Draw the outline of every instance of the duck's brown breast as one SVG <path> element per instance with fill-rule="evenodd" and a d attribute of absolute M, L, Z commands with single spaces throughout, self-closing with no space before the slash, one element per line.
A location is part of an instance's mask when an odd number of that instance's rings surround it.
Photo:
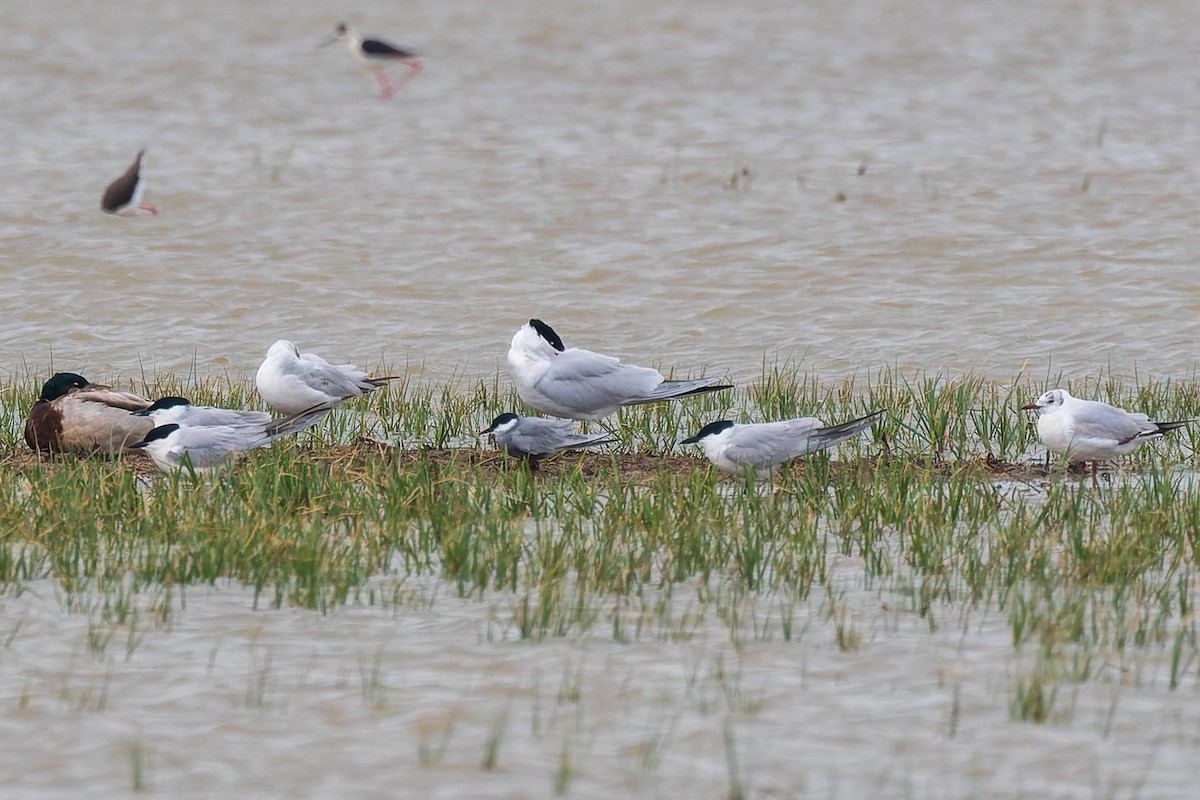
<path fill-rule="evenodd" d="M 50 402 L 39 400 L 31 410 L 26 426 L 25 439 L 31 448 L 49 452 L 71 452 L 81 454 L 101 452 L 117 452 L 142 439 L 155 426 L 148 417 L 132 415 L 128 409 L 90 399 L 87 392 L 70 394 Z"/>
<path fill-rule="evenodd" d="M 54 403 L 39 399 L 31 408 L 25 425 L 24 436 L 25 442 L 31 449 L 52 452 L 59 450 L 59 444 L 63 430 L 61 413 L 55 408 Z"/>

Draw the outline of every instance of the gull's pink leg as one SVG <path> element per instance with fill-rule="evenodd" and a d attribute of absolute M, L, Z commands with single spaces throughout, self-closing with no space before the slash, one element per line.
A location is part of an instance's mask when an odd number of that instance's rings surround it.
<path fill-rule="evenodd" d="M 420 59 L 406 59 L 401 62 L 409 68 L 392 88 L 393 93 L 398 91 L 402 88 L 418 74 L 423 69 L 423 65 Z"/>
<path fill-rule="evenodd" d="M 383 97 L 388 98 L 393 97 L 394 91 L 387 78 L 385 73 L 381 67 L 375 66 L 372 69 L 379 83 Z"/>

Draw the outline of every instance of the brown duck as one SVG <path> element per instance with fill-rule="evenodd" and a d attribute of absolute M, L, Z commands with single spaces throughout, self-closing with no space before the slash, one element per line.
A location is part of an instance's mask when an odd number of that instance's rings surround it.
<path fill-rule="evenodd" d="M 82 454 L 119 452 L 130 444 L 141 441 L 155 425 L 148 417 L 130 413 L 151 406 L 150 400 L 133 393 L 115 390 L 107 386 L 91 384 L 79 374 L 59 372 L 46 381 L 39 399 L 32 406 L 25 426 L 24 439 L 32 449 L 47 452 L 68 452 Z"/>

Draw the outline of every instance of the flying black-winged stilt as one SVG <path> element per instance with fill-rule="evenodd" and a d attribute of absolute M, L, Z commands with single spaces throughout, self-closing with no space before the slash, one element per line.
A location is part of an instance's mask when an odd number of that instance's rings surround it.
<path fill-rule="evenodd" d="M 101 209 L 106 213 L 132 217 L 142 212 L 157 215 L 157 209 L 151 204 L 141 202 L 145 182 L 141 179 L 141 163 L 145 151 L 143 147 L 125 173 L 111 183 L 104 192 L 101 203 Z"/>
<path fill-rule="evenodd" d="M 344 23 L 337 25 L 335 36 L 324 44 L 340 41 L 345 43 L 351 55 L 360 63 L 370 68 L 379 82 L 383 98 L 390 98 L 418 74 L 424 66 L 417 54 L 378 39 L 364 37 Z M 382 65 L 396 63 L 404 65 L 407 69 L 394 84 L 389 81 Z"/>

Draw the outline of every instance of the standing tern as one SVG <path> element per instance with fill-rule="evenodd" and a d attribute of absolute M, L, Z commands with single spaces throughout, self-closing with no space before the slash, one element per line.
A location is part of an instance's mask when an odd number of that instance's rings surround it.
<path fill-rule="evenodd" d="M 93 384 L 76 373 L 60 372 L 45 382 L 40 397 L 31 407 L 24 430 L 24 439 L 31 449 L 47 452 L 70 452 L 80 454 L 103 452 L 113 453 L 143 438 L 153 427 L 152 421 L 129 413 L 149 407 L 151 400 L 134 393 L 119 391 L 103 385 Z"/>
<path fill-rule="evenodd" d="M 1022 406 L 1021 410 L 1034 410 L 1038 412 L 1037 430 L 1040 441 L 1052 452 L 1066 456 L 1069 462 L 1092 462 L 1092 475 L 1095 480 L 1099 461 L 1113 459 L 1132 452 L 1147 440 L 1159 438 L 1165 434 L 1187 425 L 1191 420 L 1158 423 L 1149 420 L 1146 414 L 1129 412 L 1106 403 L 1075 398 L 1066 389 L 1053 389 L 1042 394 L 1036 401 Z"/>
<path fill-rule="evenodd" d="M 532 319 L 515 333 L 507 357 L 511 375 L 520 398 L 532 408 L 551 416 L 580 420 L 599 420 L 625 406 L 673 400 L 699 394 L 733 388 L 719 378 L 688 380 L 667 380 L 655 369 L 623 364 L 616 358 L 577 348 L 565 348 L 561 339 L 550 326 L 537 319 Z"/>
<path fill-rule="evenodd" d="M 740 424 L 725 420 L 712 422 L 706 425 L 695 435 L 682 441 L 681 444 L 697 444 L 702 447 L 709 460 L 723 472 L 732 473 L 752 472 L 763 477 L 769 476 L 780 465 L 794 458 L 831 447 L 864 431 L 872 425 L 885 411 L 879 410 L 866 416 L 837 425 L 824 427 L 819 419 L 811 417 L 764 423 Z"/>
<path fill-rule="evenodd" d="M 421 72 L 423 65 L 418 54 L 376 38 L 365 38 L 343 22 L 336 27 L 335 36 L 324 44 L 340 41 L 345 43 L 352 57 L 373 72 L 380 86 L 383 98 L 390 98 Z M 382 66 L 392 64 L 403 64 L 407 71 L 393 84 L 389 80 Z"/>
<path fill-rule="evenodd" d="M 365 372 L 352 365 L 334 365 L 317 355 L 308 353 L 302 354 L 292 342 L 280 339 L 271 346 L 255 377 L 257 390 L 268 406 L 283 414 L 297 414 L 306 410 L 331 409 L 349 398 L 362 396 L 397 376 L 367 377 Z"/>
<path fill-rule="evenodd" d="M 583 434 L 576 431 L 574 423 L 567 419 L 550 419 L 520 416 L 514 413 L 505 413 L 496 417 L 489 427 L 479 432 L 481 436 L 490 434 L 498 447 L 508 455 L 517 458 L 525 458 L 534 468 L 539 460 L 563 451 L 586 448 L 591 446 L 615 442 L 616 438 L 609 433 Z"/>
<path fill-rule="evenodd" d="M 141 201 L 145 186 L 141 173 L 141 164 L 145 150 L 141 149 L 137 154 L 133 162 L 124 173 L 107 187 L 102 197 L 101 208 L 105 213 L 123 216 L 133 216 L 143 212 L 153 215 L 158 215 L 157 207 Z"/>

